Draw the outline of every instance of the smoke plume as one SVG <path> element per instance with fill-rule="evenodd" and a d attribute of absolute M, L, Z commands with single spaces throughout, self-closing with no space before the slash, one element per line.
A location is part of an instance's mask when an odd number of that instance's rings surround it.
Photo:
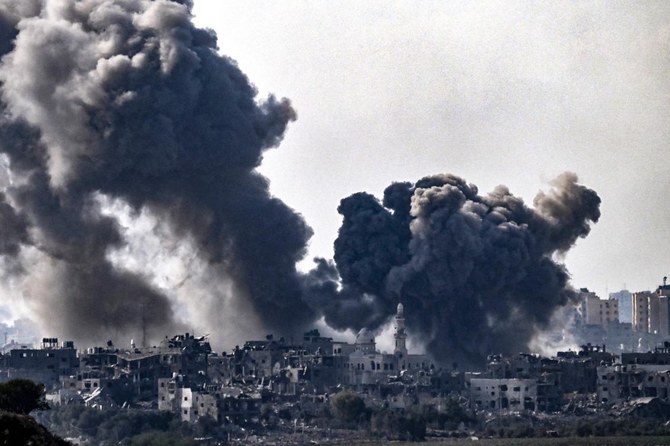
<path fill-rule="evenodd" d="M 314 319 L 313 311 L 301 301 L 301 282 L 294 265 L 303 257 L 311 231 L 300 215 L 269 194 L 268 180 L 256 172 L 265 150 L 278 146 L 289 123 L 297 117 L 288 100 L 271 97 L 257 102 L 255 89 L 233 60 L 217 54 L 216 34 L 193 26 L 190 1 L 151 0 L 0 0 L 0 150 L 8 159 L 11 180 L 0 200 L 0 254 L 15 256 L 21 251 L 31 254 L 30 281 L 25 292 L 35 310 L 54 332 L 79 340 L 107 339 L 113 333 L 138 333 L 140 327 L 159 337 L 181 327 L 172 302 L 141 274 L 122 269 L 110 263 L 109 252 L 123 248 L 125 242 L 118 220 L 102 210 L 100 197 L 126 202 L 136 212 L 149 210 L 158 220 L 168 222 L 175 236 L 194 241 L 199 257 L 234 282 L 238 298 L 247 300 L 267 329 L 281 329 L 289 318 L 296 327 Z"/>
<path fill-rule="evenodd" d="M 385 321 L 394 313 L 398 301 L 404 304 L 408 328 L 425 342 L 427 348 L 438 360 L 470 365 L 481 364 L 489 352 L 514 353 L 527 350 L 529 342 L 538 331 L 548 325 L 553 312 L 577 297 L 568 285 L 569 273 L 555 258 L 570 248 L 578 238 L 588 235 L 590 224 L 599 220 L 599 198 L 595 192 L 579 184 L 574 174 L 564 173 L 552 182 L 549 193 L 538 193 L 532 209 L 502 186 L 485 196 L 479 195 L 476 187 L 453 175 L 438 175 L 424 178 L 415 183 L 396 183 L 385 189 L 383 202 L 368 194 L 358 193 L 343 199 L 339 208 L 343 221 L 335 246 L 335 265 L 320 259 L 307 296 L 314 307 L 322 308 L 327 322 L 335 327 L 374 328 Z M 339 286 L 337 271 L 342 282 Z"/>
<path fill-rule="evenodd" d="M 160 223 L 160 234 L 172 238 L 163 252 L 176 252 L 182 240 L 194 269 L 203 270 L 202 288 L 188 283 L 192 270 L 177 285 L 205 304 L 198 310 L 212 319 L 214 329 L 223 312 L 245 312 L 267 330 L 292 334 L 323 316 L 332 328 L 377 328 L 387 321 L 399 301 L 404 303 L 408 327 L 438 359 L 478 364 L 487 353 L 524 350 L 533 334 L 547 324 L 554 310 L 573 299 L 566 269 L 554 259 L 587 233 L 599 216 L 599 197 L 567 173 L 555 180 L 549 193 L 539 193 L 531 209 L 502 186 L 482 197 L 476 187 L 455 176 L 439 175 L 387 187 L 382 201 L 362 192 L 343 199 L 338 209 L 343 218 L 333 261 L 318 259 L 316 268 L 305 275 L 296 271 L 296 263 L 302 259 L 312 232 L 300 215 L 269 193 L 268 181 L 256 171 L 265 150 L 276 147 L 296 114 L 288 100 L 271 97 L 259 102 L 255 88 L 232 60 L 218 54 L 215 33 L 193 26 L 190 0 L 0 0 L 0 166 L 4 166 L 0 194 L 0 256 L 26 264 L 11 271 L 27 278 L 23 295 L 51 332 L 86 342 L 104 340 L 116 334 L 139 334 L 140 329 L 154 339 L 195 323 L 178 316 L 180 306 L 140 268 L 123 268 L 114 253 L 134 252 L 118 216 L 105 207 L 127 207 L 137 216 L 149 216 Z"/>

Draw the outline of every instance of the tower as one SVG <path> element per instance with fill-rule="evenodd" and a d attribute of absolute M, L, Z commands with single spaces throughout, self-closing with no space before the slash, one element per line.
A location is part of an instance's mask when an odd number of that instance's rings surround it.
<path fill-rule="evenodd" d="M 405 329 L 404 308 L 401 302 L 397 307 L 397 312 L 395 318 L 395 323 L 396 327 L 394 336 L 395 340 L 395 347 L 394 354 L 401 357 L 407 355 L 406 341 L 407 335 Z"/>

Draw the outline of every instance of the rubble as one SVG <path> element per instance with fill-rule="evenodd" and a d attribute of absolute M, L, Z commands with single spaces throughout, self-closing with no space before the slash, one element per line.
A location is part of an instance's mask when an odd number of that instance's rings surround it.
<path fill-rule="evenodd" d="M 206 336 L 196 337 L 188 333 L 165 338 L 158 346 L 120 349 L 110 341 L 105 347 L 96 347 L 77 352 L 72 343 L 59 344 L 55 338 L 45 338 L 41 349 L 21 348 L 0 356 L 2 377 L 24 375 L 45 380 L 48 401 L 55 406 L 78 405 L 96 409 L 155 410 L 172 413 L 180 421 L 194 425 L 207 418 L 222 429 L 229 444 L 334 444 L 375 438 L 380 435 L 395 439 L 469 437 L 487 435 L 529 435 L 562 436 L 568 426 L 590 419 L 597 423 L 615 419 L 643 418 L 670 419 L 670 346 L 665 345 L 652 352 L 617 355 L 607 352 L 604 346 L 585 345 L 578 351 L 561 352 L 552 358 L 524 353 L 510 357 L 490 355 L 485 369 L 476 373 L 437 368 L 426 355 L 409 355 L 402 342 L 394 354 L 378 353 L 373 335 L 362 331 L 354 344 L 334 341 L 311 329 L 299 343 L 268 335 L 264 341 L 249 341 L 227 353 L 213 353 Z M 363 410 L 348 422 L 338 421 L 331 408 L 333 397 L 344 390 L 353 390 L 363 403 Z M 418 429 L 415 436 L 397 426 Z"/>

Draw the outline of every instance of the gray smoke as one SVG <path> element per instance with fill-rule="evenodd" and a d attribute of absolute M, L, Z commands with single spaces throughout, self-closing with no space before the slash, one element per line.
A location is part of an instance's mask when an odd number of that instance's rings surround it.
<path fill-rule="evenodd" d="M 333 328 L 376 328 L 386 322 L 400 300 L 405 304 L 408 326 L 437 358 L 477 364 L 488 353 L 522 350 L 535 332 L 547 324 L 553 311 L 573 298 L 565 268 L 553 258 L 567 249 L 599 219 L 599 197 L 567 173 L 557 179 L 549 193 L 538 195 L 531 209 L 502 186 L 484 197 L 462 179 L 446 174 L 388 186 L 382 202 L 367 193 L 355 194 L 341 201 L 339 212 L 345 217 L 335 244 L 334 262 L 321 259 L 309 274 L 298 274 L 295 264 L 303 258 L 311 231 L 300 215 L 269 194 L 268 180 L 256 172 L 265 150 L 278 146 L 295 113 L 289 101 L 271 96 L 259 103 L 255 88 L 232 60 L 217 54 L 215 33 L 193 26 L 190 1 L 151 0 L 0 0 L 0 152 L 7 170 L 0 200 L 0 256 L 31 262 L 11 272 L 31 278 L 23 294 L 56 334 L 88 341 L 137 332 L 143 326 L 152 338 L 183 328 L 169 298 L 154 287 L 144 274 L 120 268 L 109 256 L 128 245 L 118 218 L 102 209 L 104 201 L 126 203 L 136 214 L 151 213 L 177 237 L 194 244 L 195 256 L 209 268 L 204 294 L 217 294 L 222 289 L 234 290 L 235 303 L 221 308 L 213 296 L 198 297 L 212 304 L 211 312 L 248 308 L 267 330 L 294 334 L 321 315 Z"/>
<path fill-rule="evenodd" d="M 40 253 L 30 299 L 33 306 L 56 333 L 78 339 L 106 339 L 111 333 L 136 333 L 141 325 L 158 337 L 180 327 L 169 299 L 149 284 L 144 276 L 115 268 L 106 254 L 125 245 L 117 219 L 104 213 L 96 196 L 122 200 L 136 211 L 148 209 L 161 220 L 169 223 L 176 235 L 194 240 L 200 256 L 235 282 L 241 299 L 249 299 L 267 329 L 282 329 L 289 319 L 295 328 L 314 319 L 313 311 L 301 301 L 301 282 L 294 265 L 303 257 L 311 231 L 300 215 L 269 194 L 268 181 L 256 171 L 265 150 L 279 145 L 288 123 L 297 117 L 288 100 L 272 97 L 257 103 L 255 89 L 233 60 L 217 55 L 216 34 L 193 26 L 190 1 L 148 0 L 76 0 L 50 1 L 0 0 L 0 151 L 8 157 L 12 180 L 0 202 L 0 254 L 15 255 L 23 249 Z"/>
<path fill-rule="evenodd" d="M 455 176 L 439 175 L 423 178 L 415 184 L 397 182 L 386 189 L 382 203 L 370 194 L 358 193 L 342 200 L 339 210 L 344 219 L 334 246 L 336 266 L 321 259 L 305 296 L 314 307 L 322 309 L 328 323 L 336 327 L 373 328 L 386 321 L 394 312 L 398 300 L 404 304 L 408 328 L 424 341 L 429 352 L 442 362 L 474 365 L 481 364 L 488 354 L 495 352 L 510 353 L 528 350 L 528 343 L 539 330 L 547 326 L 554 311 L 577 297 L 568 285 L 569 273 L 555 258 L 570 248 L 578 238 L 587 236 L 591 223 L 598 221 L 600 200 L 595 192 L 579 184 L 574 174 L 564 173 L 551 183 L 552 189 L 547 193 L 538 193 L 532 209 L 502 186 L 485 196 L 479 195 L 476 187 Z"/>

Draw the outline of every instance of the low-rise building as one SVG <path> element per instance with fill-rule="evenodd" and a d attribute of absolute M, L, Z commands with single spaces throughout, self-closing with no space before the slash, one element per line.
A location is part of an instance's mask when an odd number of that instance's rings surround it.
<path fill-rule="evenodd" d="M 537 380 L 533 379 L 525 379 L 511 378 L 507 379 L 491 378 L 483 378 L 466 374 L 466 386 L 471 406 L 477 409 L 494 411 L 499 410 L 519 411 L 522 410 L 536 410 L 537 406 L 538 390 Z"/>

